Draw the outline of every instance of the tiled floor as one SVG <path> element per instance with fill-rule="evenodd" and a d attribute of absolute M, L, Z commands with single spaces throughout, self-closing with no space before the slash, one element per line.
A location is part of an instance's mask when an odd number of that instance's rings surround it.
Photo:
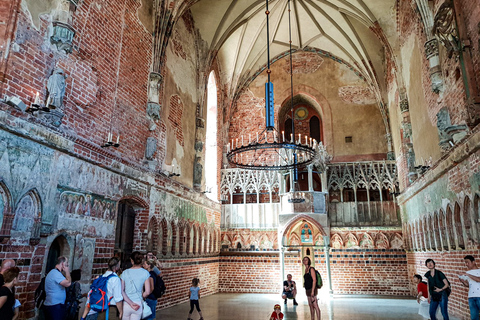
<path fill-rule="evenodd" d="M 262 320 L 268 320 L 275 304 L 280 303 L 286 320 L 296 319 L 301 320 L 310 320 L 309 308 L 305 296 L 298 296 L 298 306 L 294 307 L 291 299 L 286 307 L 278 295 L 268 294 L 232 294 L 222 293 L 200 298 L 200 306 L 205 320 L 239 320 L 243 319 Z M 320 296 L 320 306 L 323 320 L 329 319 L 342 320 L 352 319 L 359 320 L 417 319 L 422 320 L 423 318 L 417 314 L 418 310 L 418 303 L 412 299 L 370 298 L 356 297 L 337 297 L 330 299 Z M 189 308 L 189 303 L 183 303 L 176 306 L 158 311 L 156 318 L 164 320 L 187 320 Z M 195 310 L 192 318 L 196 320 L 200 318 Z M 450 319 L 454 320 L 457 318 L 450 317 Z"/>

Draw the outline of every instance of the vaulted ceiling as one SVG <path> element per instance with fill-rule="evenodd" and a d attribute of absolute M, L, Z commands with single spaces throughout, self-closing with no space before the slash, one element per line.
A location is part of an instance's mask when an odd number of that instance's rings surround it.
<path fill-rule="evenodd" d="M 379 32 L 386 38 L 395 31 L 394 14 L 395 0 L 269 0 L 270 20 L 270 57 L 273 58 L 282 54 L 289 50 L 289 15 L 288 6 L 290 1 L 291 14 L 292 49 L 313 49 L 340 62 L 353 67 L 373 89 L 379 100 L 385 92 L 384 45 L 378 36 Z M 217 57 L 223 73 L 224 81 L 231 83 L 230 90 L 235 90 L 265 65 L 267 60 L 267 34 L 266 27 L 265 0 L 201 0 L 190 8 L 193 18 L 203 40 L 207 42 L 211 52 L 218 52 Z"/>

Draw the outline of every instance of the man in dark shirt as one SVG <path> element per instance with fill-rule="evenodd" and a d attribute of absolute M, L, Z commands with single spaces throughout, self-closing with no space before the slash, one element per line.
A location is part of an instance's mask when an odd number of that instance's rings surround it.
<path fill-rule="evenodd" d="M 2 262 L 0 270 L 0 287 L 3 286 L 4 282 L 4 280 L 3 273 L 8 269 L 16 266 L 15 261 L 11 259 L 6 259 L 2 261 Z"/>
<path fill-rule="evenodd" d="M 287 304 L 287 298 L 292 299 L 293 299 L 293 303 L 294 305 L 298 305 L 295 298 L 297 293 L 296 284 L 292 279 L 292 275 L 288 273 L 287 278 L 287 279 L 283 284 L 283 289 L 282 298 L 284 299 L 284 303 Z"/>
<path fill-rule="evenodd" d="M 439 305 L 444 320 L 449 320 L 448 309 L 448 298 L 450 291 L 450 284 L 444 273 L 436 269 L 434 259 L 427 259 L 425 263 L 426 267 L 430 270 L 425 274 L 426 279 L 427 277 L 429 291 L 428 300 L 430 304 L 429 312 L 430 314 L 430 319 L 436 320 L 436 311 Z"/>

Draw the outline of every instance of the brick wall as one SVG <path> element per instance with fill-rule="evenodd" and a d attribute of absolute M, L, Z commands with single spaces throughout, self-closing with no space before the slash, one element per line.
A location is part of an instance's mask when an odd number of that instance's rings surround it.
<path fill-rule="evenodd" d="M 332 280 L 332 286 L 334 294 L 362 294 L 406 296 L 411 295 L 407 273 L 407 258 L 404 250 L 394 249 L 332 249 L 330 253 L 330 260 Z M 220 266 L 219 271 L 220 281 L 219 292 L 246 292 L 279 293 L 282 286 L 280 258 L 279 253 L 239 253 L 225 253 L 220 256 Z M 303 273 L 300 252 L 285 252 L 285 275 L 290 273 L 297 284 L 298 290 L 302 290 L 303 282 Z M 324 290 L 328 290 L 327 272 L 325 255 L 322 249 L 316 249 L 315 254 L 315 267 L 320 273 L 324 282 Z"/>
<path fill-rule="evenodd" d="M 218 257 L 207 257 L 205 258 L 194 258 L 174 259 L 162 262 L 162 274 L 167 288 L 166 293 L 159 301 L 156 309 L 159 309 L 175 305 L 179 303 L 187 301 L 189 298 L 188 290 L 192 284 L 192 280 L 195 276 L 200 279 L 201 296 L 206 296 L 218 292 L 219 288 L 219 261 Z"/>
<path fill-rule="evenodd" d="M 219 278 L 219 292 L 250 293 L 277 293 L 281 291 L 282 283 L 280 277 L 280 260 L 278 252 L 274 253 L 239 253 L 228 255 L 220 255 Z"/>

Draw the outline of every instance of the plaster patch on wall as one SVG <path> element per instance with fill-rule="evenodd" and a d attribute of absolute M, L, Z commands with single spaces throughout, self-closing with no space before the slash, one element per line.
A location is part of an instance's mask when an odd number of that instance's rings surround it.
<path fill-rule="evenodd" d="M 373 92 L 370 88 L 362 86 L 343 86 L 338 89 L 338 95 L 344 102 L 362 105 L 366 105 L 375 104 L 376 100 Z"/>
<path fill-rule="evenodd" d="M 41 1 L 35 0 L 22 0 L 21 5 L 22 9 L 31 20 L 33 27 L 38 30 L 40 29 L 40 16 L 43 14 L 48 13 L 57 8 L 58 0 L 45 0 Z"/>
<path fill-rule="evenodd" d="M 145 0 L 141 0 L 141 6 L 138 8 L 137 13 L 139 20 L 143 26 L 146 30 L 148 32 L 153 35 L 154 29 L 154 25 L 153 20 L 154 22 L 154 16 L 153 1 Z"/>

